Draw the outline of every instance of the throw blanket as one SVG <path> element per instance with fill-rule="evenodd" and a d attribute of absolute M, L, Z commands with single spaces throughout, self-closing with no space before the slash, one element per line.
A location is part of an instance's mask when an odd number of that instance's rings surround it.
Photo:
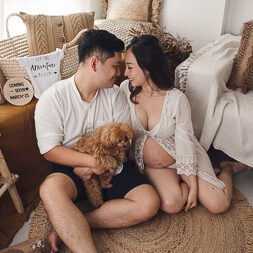
<path fill-rule="evenodd" d="M 227 88 L 226 85 L 232 69 L 233 59 L 239 47 L 240 41 L 240 36 L 234 36 L 229 34 L 225 34 L 203 48 L 193 54 L 184 62 L 177 67 L 175 84 L 185 93 L 189 100 L 192 110 L 192 120 L 195 133 L 196 136 L 205 150 L 208 150 L 211 144 L 217 149 L 221 150 L 233 158 L 250 166 L 253 166 L 253 96 L 253 90 L 246 94 L 242 94 L 239 90 L 235 91 Z"/>

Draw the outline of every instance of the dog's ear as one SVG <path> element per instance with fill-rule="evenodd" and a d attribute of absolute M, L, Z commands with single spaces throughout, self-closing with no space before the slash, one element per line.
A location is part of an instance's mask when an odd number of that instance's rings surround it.
<path fill-rule="evenodd" d="M 122 131 L 124 131 L 129 139 L 133 139 L 135 137 L 135 133 L 133 129 L 130 125 L 126 123 L 122 123 L 121 128 Z"/>

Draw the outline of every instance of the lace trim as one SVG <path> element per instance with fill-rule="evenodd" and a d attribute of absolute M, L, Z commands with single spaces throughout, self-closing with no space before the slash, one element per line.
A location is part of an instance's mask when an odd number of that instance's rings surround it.
<path fill-rule="evenodd" d="M 221 36 L 215 41 L 210 43 L 204 47 L 194 53 L 192 53 L 188 59 L 187 59 L 176 68 L 175 82 L 175 86 L 179 88 L 182 92 L 186 93 L 187 89 L 188 72 L 189 68 L 192 64 L 194 62 L 202 55 L 211 48 L 220 44 L 232 35 L 230 34 L 225 34 Z"/>
<path fill-rule="evenodd" d="M 146 137 L 143 133 L 142 135 L 138 137 L 135 141 L 134 146 L 135 144 L 135 148 L 134 153 L 136 162 L 138 167 L 141 173 L 142 171 L 142 174 L 144 170 L 143 155 L 143 150 L 144 144 L 146 140 L 147 136 Z"/>
<path fill-rule="evenodd" d="M 177 174 L 183 174 L 187 176 L 191 175 L 195 175 L 196 177 L 197 173 L 198 163 L 196 162 L 192 162 L 194 163 L 176 163 Z"/>
<path fill-rule="evenodd" d="M 150 135 L 151 139 L 152 138 L 157 142 L 158 142 L 161 147 L 170 155 L 175 159 L 176 159 L 176 152 L 174 136 L 172 136 L 168 138 L 163 138 L 157 135 Z"/>

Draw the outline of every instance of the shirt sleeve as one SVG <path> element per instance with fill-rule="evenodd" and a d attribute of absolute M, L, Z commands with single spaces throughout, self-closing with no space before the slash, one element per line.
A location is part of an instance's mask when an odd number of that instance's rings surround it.
<path fill-rule="evenodd" d="M 191 109 L 188 101 L 185 95 L 181 93 L 178 99 L 176 104 L 175 117 L 175 122 L 176 126 L 175 135 L 176 157 L 176 166 L 178 174 L 184 174 L 188 176 L 191 175 L 196 175 L 197 167 L 198 165 L 195 150 L 194 135 L 191 118 Z"/>
<path fill-rule="evenodd" d="M 36 136 L 41 155 L 49 151 L 53 148 L 58 145 L 62 145 L 62 143 L 64 136 L 63 120 L 62 119 L 59 107 L 57 107 L 57 102 L 55 98 L 53 99 L 46 91 L 44 93 L 37 103 L 35 111 L 35 122 Z"/>
<path fill-rule="evenodd" d="M 112 109 L 113 107 L 113 120 L 116 122 L 125 122 L 131 124 L 130 121 L 130 112 L 128 103 L 126 97 L 123 92 L 118 86 L 117 88 L 117 92 L 115 92 L 113 102 L 114 100 L 113 104 Z"/>

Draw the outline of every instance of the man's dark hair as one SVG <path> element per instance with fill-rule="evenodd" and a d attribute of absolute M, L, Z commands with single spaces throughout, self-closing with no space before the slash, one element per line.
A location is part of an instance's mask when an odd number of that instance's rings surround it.
<path fill-rule="evenodd" d="M 92 30 L 87 30 L 83 36 L 81 38 L 78 45 L 79 63 L 87 61 L 85 60 L 93 55 L 99 56 L 98 57 L 102 63 L 106 61 L 109 57 L 110 58 L 114 57 L 114 53 L 116 52 L 120 52 L 124 50 L 124 45 L 123 41 L 119 39 L 114 35 L 104 30 L 98 30 L 90 29 Z"/>

